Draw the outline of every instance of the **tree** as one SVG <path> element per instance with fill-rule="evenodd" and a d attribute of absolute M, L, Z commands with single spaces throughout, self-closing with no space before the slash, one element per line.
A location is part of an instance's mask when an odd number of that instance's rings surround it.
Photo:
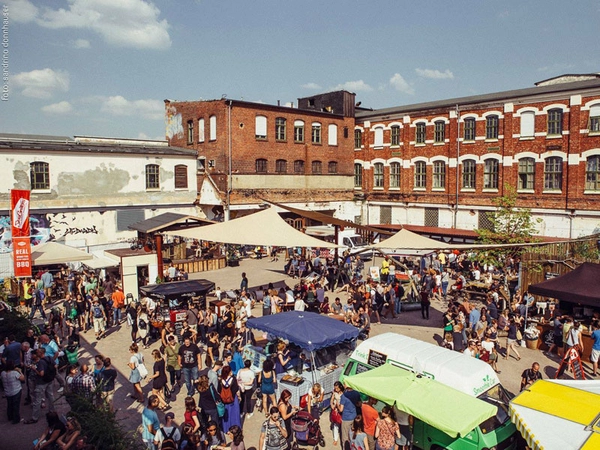
<path fill-rule="evenodd" d="M 515 188 L 505 183 L 505 195 L 492 200 L 497 210 L 486 213 L 491 223 L 491 228 L 480 228 L 476 230 L 480 244 L 518 244 L 538 241 L 534 236 L 537 231 L 537 224 L 542 223 L 542 218 L 534 219 L 531 214 L 531 210 L 527 208 L 517 208 L 517 193 Z M 506 260 L 520 255 L 523 249 L 519 244 L 513 247 L 508 247 L 485 249 L 478 252 L 478 260 L 496 267 L 503 266 Z"/>

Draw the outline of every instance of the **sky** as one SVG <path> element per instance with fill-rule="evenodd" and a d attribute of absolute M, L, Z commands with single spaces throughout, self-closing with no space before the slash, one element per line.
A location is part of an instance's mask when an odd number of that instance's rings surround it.
<path fill-rule="evenodd" d="M 536 82 L 562 74 L 600 72 L 600 52 L 596 44 L 600 14 L 600 1 L 530 0 L 485 1 L 447 0 L 410 1 L 398 0 L 48 0 L 2 0 L 0 5 L 3 15 L 0 133 L 17 133 L 145 139 L 165 139 L 164 98 L 177 101 L 226 98 L 271 104 L 297 102 L 297 98 L 340 89 L 354 92 L 363 107 L 381 108 L 530 87 Z"/>

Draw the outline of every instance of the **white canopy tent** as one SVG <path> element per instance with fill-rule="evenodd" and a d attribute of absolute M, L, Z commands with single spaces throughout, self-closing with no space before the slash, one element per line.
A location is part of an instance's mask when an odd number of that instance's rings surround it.
<path fill-rule="evenodd" d="M 79 262 L 93 259 L 92 254 L 86 252 L 70 246 L 51 241 L 32 247 L 32 252 L 31 256 L 33 265 L 37 266 L 57 264 L 64 264 L 74 262 Z"/>
<path fill-rule="evenodd" d="M 229 221 L 200 227 L 174 231 L 167 233 L 178 236 L 213 242 L 243 245 L 265 245 L 283 247 L 335 248 L 340 246 L 307 235 L 297 230 L 284 221 L 272 207 L 258 212 Z"/>
<path fill-rule="evenodd" d="M 452 245 L 422 236 L 403 228 L 392 236 L 378 243 L 372 245 L 371 247 L 378 250 L 386 250 L 392 253 L 403 253 L 406 251 L 421 251 L 450 250 L 457 247 L 456 245 Z"/>

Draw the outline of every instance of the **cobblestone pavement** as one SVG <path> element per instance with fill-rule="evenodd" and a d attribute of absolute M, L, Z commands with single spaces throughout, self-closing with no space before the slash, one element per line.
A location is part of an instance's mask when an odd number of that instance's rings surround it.
<path fill-rule="evenodd" d="M 128 397 L 132 390 L 128 381 L 129 371 L 127 365 L 129 358 L 128 348 L 131 342 L 130 330 L 124 326 L 110 330 L 106 338 L 99 341 L 94 340 L 93 330 L 81 334 L 82 338 L 80 355 L 82 360 L 91 361 L 94 355 L 99 354 L 111 357 L 113 365 L 119 372 L 118 381 L 114 401 L 118 419 L 124 427 L 132 431 L 140 429 L 142 406 Z M 246 272 L 251 287 L 263 285 L 282 280 L 293 286 L 297 281 L 283 273 L 284 262 L 282 258 L 274 262 L 268 257 L 260 260 L 248 259 L 242 260 L 239 266 L 189 275 L 191 279 L 209 279 L 224 290 L 239 288 L 242 272 Z M 441 337 L 442 318 L 445 307 L 441 302 L 433 302 L 429 321 L 422 319 L 419 311 L 404 312 L 395 319 L 383 319 L 382 324 L 372 325 L 372 335 L 393 331 L 425 341 L 435 343 L 437 338 Z M 518 393 L 521 373 L 535 361 L 539 362 L 545 378 L 552 378 L 558 365 L 556 358 L 552 359 L 544 355 L 541 351 L 520 348 L 521 359 L 500 360 L 499 365 L 501 382 L 510 392 Z M 32 441 L 43 432 L 45 424 L 43 419 L 34 425 L 12 425 L 6 419 L 6 399 L 0 399 L 0 426 L 3 431 L 0 440 L 0 449 L 28 449 L 32 447 Z M 265 418 L 260 413 L 256 413 L 243 424 L 246 448 L 258 447 L 260 427 Z M 171 403 L 176 423 L 180 424 L 183 420 L 183 399 L 185 394 L 177 393 Z M 326 440 L 326 449 L 336 449 L 333 445 L 328 419 L 325 415 L 321 420 L 322 429 Z M 147 362 L 151 361 L 151 350 L 159 347 L 159 343 L 153 342 L 150 349 L 142 350 Z M 57 404 L 58 410 L 63 413 L 68 412 L 68 405 L 61 397 Z M 31 417 L 31 406 L 21 406 L 21 416 L 26 419 Z M 347 297 L 346 293 L 336 294 L 327 292 L 331 302 L 336 295 L 341 297 L 343 303 Z M 261 305 L 257 305 L 252 312 L 261 316 Z M 146 384 L 142 387 L 147 396 L 151 390 L 151 386 Z M 164 420 L 164 413 L 159 411 L 159 419 Z M 381 259 L 375 258 L 372 265 L 378 264 Z M 147 366 L 151 369 L 151 363 Z"/>

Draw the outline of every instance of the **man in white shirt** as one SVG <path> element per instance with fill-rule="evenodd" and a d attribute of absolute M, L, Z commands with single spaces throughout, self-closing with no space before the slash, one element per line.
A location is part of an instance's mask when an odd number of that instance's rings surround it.
<path fill-rule="evenodd" d="M 305 311 L 307 305 L 306 304 L 300 296 L 297 296 L 297 297 L 294 304 L 294 310 L 297 311 Z"/>

